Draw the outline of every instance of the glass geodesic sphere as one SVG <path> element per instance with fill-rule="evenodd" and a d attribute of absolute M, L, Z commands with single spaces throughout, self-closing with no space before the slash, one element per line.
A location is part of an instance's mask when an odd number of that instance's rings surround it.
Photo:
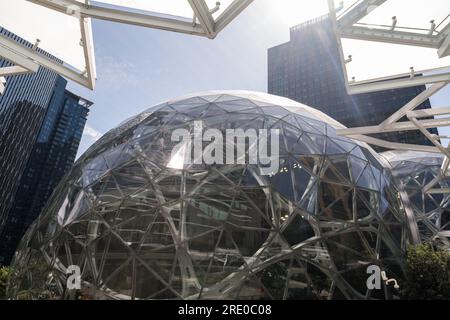
<path fill-rule="evenodd" d="M 431 153 L 412 151 L 391 151 L 381 154 L 392 164 L 392 173 L 397 184 L 403 188 L 407 194 L 412 208 L 414 212 L 422 241 L 432 243 L 450 250 L 450 195 L 447 191 L 450 187 L 450 183 L 449 179 L 444 177 L 439 178 L 442 164 L 444 160 L 444 155 L 440 153 Z M 437 192 L 424 192 L 424 188 L 437 179 L 437 183 L 431 188 Z"/>
<path fill-rule="evenodd" d="M 67 267 L 76 265 L 81 269 L 81 290 L 76 293 L 86 298 L 109 299 L 260 299 L 390 298 L 390 289 L 367 291 L 367 265 L 377 264 L 397 279 L 403 275 L 398 260 L 408 241 L 409 229 L 397 192 L 376 153 L 366 145 L 336 135 L 335 129 L 344 127 L 317 110 L 287 99 L 261 93 L 234 91 L 194 95 L 166 102 L 144 112 L 109 132 L 85 153 L 57 188 L 41 216 L 30 228 L 24 237 L 13 261 L 13 267 L 16 271 L 8 291 L 11 298 L 43 296 L 58 298 L 71 298 L 75 294 L 67 289 Z M 171 132 L 182 127 L 192 132 L 198 120 L 206 127 L 224 132 L 228 129 L 279 129 L 279 168 L 270 175 L 262 175 L 257 165 L 246 162 L 242 164 L 211 164 L 173 165 Z"/>

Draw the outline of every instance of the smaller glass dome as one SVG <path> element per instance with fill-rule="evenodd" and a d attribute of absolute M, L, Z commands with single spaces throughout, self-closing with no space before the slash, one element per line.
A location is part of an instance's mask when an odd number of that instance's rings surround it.
<path fill-rule="evenodd" d="M 411 151 L 391 151 L 380 154 L 392 164 L 392 173 L 398 186 L 406 191 L 412 208 L 415 214 L 421 238 L 425 242 L 431 242 L 450 250 L 450 193 L 448 193 L 450 186 L 450 181 L 447 179 L 439 179 L 439 181 L 433 188 L 435 191 L 428 193 L 423 192 L 424 188 L 439 177 L 444 156 L 439 153 L 430 153 Z"/>

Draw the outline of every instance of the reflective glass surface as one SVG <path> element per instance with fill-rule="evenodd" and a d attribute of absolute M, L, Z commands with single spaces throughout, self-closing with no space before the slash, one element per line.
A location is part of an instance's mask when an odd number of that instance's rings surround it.
<path fill-rule="evenodd" d="M 165 102 L 138 115 L 109 132 L 84 154 L 56 190 L 43 213 L 27 232 L 14 258 L 13 267 L 16 271 L 8 290 L 10 298 L 30 297 L 73 298 L 74 292 L 66 290 L 67 268 L 73 264 L 81 268 L 82 288 L 77 294 L 85 298 L 108 299 L 340 299 L 390 298 L 392 289 L 369 291 L 366 286 L 367 267 L 375 263 L 397 280 L 403 276 L 398 260 L 407 244 L 408 230 L 403 209 L 389 173 L 382 165 L 376 153 L 367 146 L 336 135 L 335 129 L 344 127 L 319 111 L 285 98 L 255 92 L 225 91 L 193 95 Z M 207 127 L 224 131 L 228 129 L 278 129 L 280 133 L 280 168 L 270 175 L 261 175 L 258 166 L 246 161 L 242 164 L 198 164 L 175 166 L 170 154 L 175 144 L 171 139 L 172 130 L 183 128 L 193 133 L 195 120 Z"/>
<path fill-rule="evenodd" d="M 405 190 L 408 196 L 417 221 L 422 242 L 431 242 L 436 245 L 450 249 L 450 210 L 449 206 L 450 196 L 446 191 L 450 186 L 450 181 L 447 179 L 441 179 L 432 189 L 443 191 L 440 193 L 424 193 L 423 188 L 439 177 L 444 156 L 441 154 L 428 153 L 409 151 L 390 151 L 382 154 L 393 166 L 392 172 L 398 185 Z"/>

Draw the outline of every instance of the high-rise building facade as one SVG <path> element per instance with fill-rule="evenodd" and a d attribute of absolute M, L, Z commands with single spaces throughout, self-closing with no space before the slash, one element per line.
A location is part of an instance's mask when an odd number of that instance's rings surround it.
<path fill-rule="evenodd" d="M 328 16 L 323 16 L 291 28 L 290 33 L 290 41 L 272 48 L 268 49 L 268 93 L 287 97 L 313 107 L 325 113 L 348 127 L 355 127 L 377 125 L 426 89 L 425 86 L 419 86 L 407 88 L 355 95 L 348 95 L 345 87 L 344 76 L 340 61 L 338 45 Z M 408 132 L 378 134 L 374 136 L 395 142 L 414 144 L 431 144 L 422 134 L 415 131 Z M 431 108 L 429 99 L 416 109 L 424 109 Z M 437 133 L 437 129 L 432 129 L 432 133 Z"/>
<path fill-rule="evenodd" d="M 66 90 L 67 81 L 52 71 L 41 67 L 38 72 L 22 75 L 8 77 L 4 93 L 0 97 L 0 259 L 0 264 L 8 264 L 21 237 L 27 227 L 39 214 L 56 185 L 73 164 L 91 103 L 73 94 Z M 1 33 L 31 47 L 31 45 L 8 31 L 0 28 Z M 9 65 L 8 61 L 0 59 L 0 67 Z"/>

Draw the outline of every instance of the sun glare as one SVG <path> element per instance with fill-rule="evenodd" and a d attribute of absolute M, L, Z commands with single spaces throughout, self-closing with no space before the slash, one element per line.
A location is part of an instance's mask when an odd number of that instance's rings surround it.
<path fill-rule="evenodd" d="M 284 0 L 272 1 L 268 1 L 270 9 L 271 10 L 267 12 L 273 12 L 273 14 L 280 16 L 282 21 L 288 26 L 292 26 L 325 14 L 328 13 L 328 7 L 327 0 Z"/>

